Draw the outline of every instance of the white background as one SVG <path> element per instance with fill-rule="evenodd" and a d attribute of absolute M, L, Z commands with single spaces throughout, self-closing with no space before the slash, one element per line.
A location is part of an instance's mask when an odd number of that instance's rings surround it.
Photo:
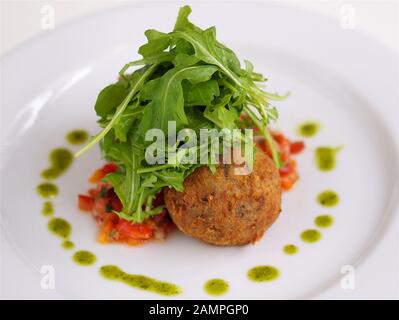
<path fill-rule="evenodd" d="M 10 1 L 0 0 L 0 55 L 5 54 L 23 42 L 42 32 L 52 32 L 41 30 L 41 10 L 44 5 L 52 5 L 55 10 L 56 23 L 55 28 L 61 24 L 79 17 L 118 6 L 129 5 L 135 1 L 120 1 L 108 0 L 96 1 L 92 0 L 78 1 L 74 0 L 64 1 L 22 1 L 18 0 Z M 335 19 L 340 19 L 342 5 L 352 5 L 355 10 L 355 27 L 371 35 L 392 49 L 399 50 L 399 1 L 277 1 L 286 5 L 298 7 L 325 15 Z M 40 274 L 32 276 L 30 270 L 11 251 L 10 247 L 5 243 L 1 243 L 0 254 L 0 297 L 5 298 L 61 298 L 53 291 L 43 291 L 40 287 Z M 1 258 L 7 256 L 7 262 Z M 12 273 L 16 278 L 9 278 Z"/>

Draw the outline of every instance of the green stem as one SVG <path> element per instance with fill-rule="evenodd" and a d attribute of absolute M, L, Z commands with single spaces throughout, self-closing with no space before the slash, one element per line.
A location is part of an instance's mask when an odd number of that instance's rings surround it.
<path fill-rule="evenodd" d="M 94 136 L 92 140 L 85 146 L 75 154 L 75 157 L 79 157 L 89 149 L 100 141 L 100 140 L 104 138 L 106 134 L 110 131 L 115 123 L 119 118 L 125 110 L 129 103 L 140 87 L 144 81 L 153 71 L 157 65 L 155 64 L 146 70 L 133 86 L 129 93 L 119 106 L 116 112 L 109 123 L 107 125 L 101 132 Z"/>
<path fill-rule="evenodd" d="M 256 116 L 250 108 L 246 106 L 247 107 L 244 107 L 245 111 L 247 112 L 251 119 L 254 123 L 261 131 L 267 142 L 270 148 L 272 155 L 272 157 L 274 161 L 277 168 L 281 168 L 282 165 L 280 157 L 275 145 L 275 143 L 267 127 L 264 125 L 262 123 Z"/>

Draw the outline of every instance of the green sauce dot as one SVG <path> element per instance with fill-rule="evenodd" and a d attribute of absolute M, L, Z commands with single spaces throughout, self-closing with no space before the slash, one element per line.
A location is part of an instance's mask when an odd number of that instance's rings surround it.
<path fill-rule="evenodd" d="M 298 247 L 295 245 L 293 244 L 289 244 L 283 247 L 284 254 L 285 252 L 288 255 L 293 255 L 297 253 L 298 251 Z"/>
<path fill-rule="evenodd" d="M 66 139 L 70 144 L 75 145 L 79 145 L 84 143 L 88 140 L 89 136 L 87 132 L 86 131 L 81 129 L 77 129 L 70 132 L 66 135 Z"/>
<path fill-rule="evenodd" d="M 51 180 L 58 178 L 61 175 L 70 167 L 73 161 L 73 154 L 68 149 L 62 148 L 59 148 L 52 150 L 49 156 L 50 167 L 42 171 L 41 175 L 44 179 Z"/>
<path fill-rule="evenodd" d="M 51 201 L 47 201 L 43 203 L 42 211 L 42 215 L 46 216 L 50 216 L 54 214 L 54 207 L 52 202 Z"/>
<path fill-rule="evenodd" d="M 60 170 L 56 168 L 51 167 L 46 169 L 41 172 L 41 177 L 47 180 L 53 180 L 59 177 L 60 175 Z"/>
<path fill-rule="evenodd" d="M 320 193 L 317 198 L 318 203 L 323 206 L 328 207 L 332 207 L 338 204 L 339 202 L 339 197 L 337 193 L 331 190 L 327 190 Z"/>
<path fill-rule="evenodd" d="M 326 147 L 317 147 L 315 151 L 315 161 L 316 165 L 320 171 L 324 171 L 325 172 L 330 171 L 335 168 L 336 164 L 336 155 L 341 149 L 341 147 L 336 148 Z"/>
<path fill-rule="evenodd" d="M 228 290 L 229 286 L 227 282 L 222 279 L 212 279 L 208 281 L 207 281 L 204 286 L 204 290 L 210 295 L 214 295 L 217 296 L 225 294 Z"/>
<path fill-rule="evenodd" d="M 314 221 L 315 225 L 321 228 L 326 228 L 331 227 L 334 221 L 333 217 L 329 215 L 319 215 L 321 216 L 317 216 Z"/>
<path fill-rule="evenodd" d="M 276 279 L 279 277 L 280 273 L 278 269 L 272 266 L 258 266 L 249 270 L 247 273 L 248 278 L 253 281 L 258 282 L 262 282 L 271 281 Z"/>
<path fill-rule="evenodd" d="M 58 187 L 55 185 L 51 183 L 42 183 L 38 185 L 36 189 L 38 194 L 42 197 L 45 198 L 55 198 L 58 194 Z"/>
<path fill-rule="evenodd" d="M 126 273 L 116 266 L 110 265 L 100 267 L 100 274 L 105 278 L 109 280 L 119 281 L 125 283 L 125 284 L 135 288 L 167 296 L 172 296 L 177 295 L 181 293 L 181 289 L 177 286 L 173 284 L 161 281 L 142 275 L 130 274 Z"/>
<path fill-rule="evenodd" d="M 82 250 L 74 253 L 73 258 L 74 261 L 78 264 L 84 266 L 88 266 L 94 264 L 96 261 L 97 260 L 95 255 L 88 251 Z"/>
<path fill-rule="evenodd" d="M 62 238 L 68 238 L 71 232 L 71 225 L 65 220 L 61 218 L 52 218 L 48 223 L 48 229 L 53 233 L 58 236 Z"/>
<path fill-rule="evenodd" d="M 314 243 L 320 240 L 322 236 L 321 237 L 321 233 L 317 230 L 313 229 L 309 229 L 304 231 L 301 233 L 301 238 L 304 242 L 313 243 Z"/>
<path fill-rule="evenodd" d="M 109 266 L 102 266 L 100 269 L 100 274 L 104 277 L 109 280 L 116 280 L 120 279 L 123 275 L 124 273 L 119 267 L 111 265 L 107 265 Z"/>
<path fill-rule="evenodd" d="M 320 126 L 318 123 L 312 122 L 306 122 L 299 125 L 298 130 L 299 135 L 303 136 L 304 137 L 311 137 L 317 134 L 320 128 Z"/>
<path fill-rule="evenodd" d="M 67 250 L 73 249 L 74 248 L 74 244 L 73 242 L 69 240 L 65 240 L 62 244 L 62 247 Z"/>

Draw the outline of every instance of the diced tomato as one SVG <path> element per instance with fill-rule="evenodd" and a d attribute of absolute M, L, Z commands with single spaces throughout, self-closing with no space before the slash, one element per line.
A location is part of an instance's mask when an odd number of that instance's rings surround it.
<path fill-rule="evenodd" d="M 108 163 L 101 168 L 96 170 L 93 174 L 89 179 L 89 182 L 93 183 L 97 183 L 101 181 L 102 178 L 108 174 L 116 171 L 117 169 L 117 165 L 113 163 Z"/>
<path fill-rule="evenodd" d="M 301 152 L 301 150 L 302 152 L 305 146 L 304 142 L 300 141 L 295 141 L 297 142 L 293 142 L 290 147 L 290 152 L 293 154 L 297 154 Z"/>
<path fill-rule="evenodd" d="M 119 220 L 115 228 L 119 235 L 119 239 L 122 240 L 134 239 L 135 240 L 147 240 L 151 238 L 153 233 L 153 230 L 148 226 L 144 224 L 140 223 L 141 224 L 132 223 L 126 220 L 120 219 Z"/>
<path fill-rule="evenodd" d="M 115 172 L 117 169 L 117 165 L 114 163 L 107 163 L 107 164 L 103 166 L 102 170 L 105 176 L 106 174 L 107 176 L 107 174 Z"/>
<path fill-rule="evenodd" d="M 88 194 L 93 198 L 95 198 L 97 196 L 98 192 L 97 188 L 93 188 L 88 190 Z"/>
<path fill-rule="evenodd" d="M 103 173 L 102 169 L 97 169 L 92 175 L 89 179 L 89 182 L 92 183 L 97 183 L 104 177 L 104 173 Z"/>
<path fill-rule="evenodd" d="M 284 152 L 282 153 L 280 153 L 280 158 L 283 163 L 286 163 L 288 160 L 289 162 L 290 156 L 288 153 Z"/>
<path fill-rule="evenodd" d="M 282 166 L 279 170 L 281 182 L 281 186 L 284 191 L 288 190 L 292 188 L 292 187 L 298 179 L 296 164 L 295 160 L 292 159 L 292 155 L 296 154 L 300 152 L 304 149 L 305 145 L 302 141 L 297 141 L 293 143 L 281 133 L 277 132 L 271 132 L 277 150 L 280 156 L 282 162 Z M 264 138 L 261 140 L 257 141 L 257 146 L 267 154 L 271 157 L 271 152 L 267 142 Z"/>
<path fill-rule="evenodd" d="M 116 196 L 112 198 L 110 202 L 111 204 L 112 210 L 117 211 L 118 211 L 118 212 L 122 210 L 122 204 L 120 200 Z"/>
<path fill-rule="evenodd" d="M 98 241 L 101 243 L 105 243 L 109 242 L 109 237 L 113 229 L 114 225 L 114 219 L 113 215 L 115 214 L 109 214 L 104 220 L 101 226 L 100 231 L 98 235 Z"/>
<path fill-rule="evenodd" d="M 84 195 L 78 195 L 78 206 L 80 210 L 87 211 L 92 211 L 94 207 L 94 201 L 92 197 Z"/>
<path fill-rule="evenodd" d="M 284 190 L 289 190 L 295 183 L 299 178 L 298 174 L 294 171 L 289 174 L 289 175 L 282 177 L 282 186 Z"/>
<path fill-rule="evenodd" d="M 101 227 L 98 237 L 98 241 L 102 243 L 113 242 L 122 242 L 126 243 L 130 245 L 139 245 L 152 238 L 154 233 L 154 229 L 144 223 L 136 224 L 120 218 L 116 214 L 110 213 L 105 218 Z"/>
<path fill-rule="evenodd" d="M 104 220 L 106 215 L 110 212 L 109 207 L 109 200 L 104 198 L 97 198 L 94 203 L 94 208 L 96 212 L 96 219 L 101 221 Z"/>
<path fill-rule="evenodd" d="M 279 133 L 272 133 L 272 136 L 276 143 L 277 143 L 281 146 L 282 145 L 286 142 L 286 140 L 283 134 Z"/>
<path fill-rule="evenodd" d="M 290 174 L 294 169 L 291 163 L 287 163 L 286 165 L 279 169 L 280 175 L 283 176 Z"/>

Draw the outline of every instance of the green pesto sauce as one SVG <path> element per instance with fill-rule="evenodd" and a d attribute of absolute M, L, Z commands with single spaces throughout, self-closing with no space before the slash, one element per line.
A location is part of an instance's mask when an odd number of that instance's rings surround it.
<path fill-rule="evenodd" d="M 72 228 L 68 221 L 65 220 L 61 218 L 52 218 L 48 223 L 48 229 L 57 236 L 65 239 L 68 238 L 71 233 Z"/>
<path fill-rule="evenodd" d="M 317 200 L 320 205 L 327 207 L 332 207 L 338 204 L 339 202 L 339 197 L 337 193 L 331 190 L 325 190 L 318 195 Z"/>
<path fill-rule="evenodd" d="M 47 216 L 53 215 L 54 213 L 54 207 L 52 202 L 51 201 L 47 201 L 43 203 L 42 211 L 42 215 Z"/>
<path fill-rule="evenodd" d="M 50 167 L 46 169 L 41 172 L 41 176 L 46 179 L 51 180 L 58 178 L 61 175 L 66 172 L 66 171 L 71 165 L 73 161 L 73 156 L 72 152 L 67 149 L 63 148 L 59 148 L 52 150 L 49 156 Z"/>
<path fill-rule="evenodd" d="M 107 265 L 100 268 L 100 274 L 104 277 L 109 280 L 113 280 L 122 282 L 128 285 L 142 290 L 149 291 L 162 295 L 168 296 L 172 296 L 177 295 L 181 293 L 181 289 L 177 285 L 161 281 L 142 275 L 129 274 L 120 269 L 119 267 L 111 265 Z"/>
<path fill-rule="evenodd" d="M 314 222 L 317 227 L 323 228 L 327 228 L 332 226 L 334 221 L 333 217 L 329 215 L 320 215 L 315 218 Z"/>
<path fill-rule="evenodd" d="M 253 281 L 258 282 L 262 282 L 271 281 L 276 279 L 279 277 L 280 273 L 278 269 L 272 266 L 256 266 L 258 267 L 251 268 L 247 273 L 248 278 Z"/>
<path fill-rule="evenodd" d="M 39 195 L 44 198 L 53 198 L 57 196 L 58 194 L 58 187 L 55 185 L 51 183 L 42 183 L 38 185 L 36 189 Z"/>
<path fill-rule="evenodd" d="M 300 237 L 304 242 L 313 243 L 317 242 L 321 239 L 322 235 L 321 234 L 318 230 L 313 229 L 309 229 L 302 232 Z"/>
<path fill-rule="evenodd" d="M 52 218 L 48 223 L 48 228 L 51 232 L 60 237 L 66 239 L 68 238 L 71 232 L 71 225 L 65 220 L 61 218 Z"/>
<path fill-rule="evenodd" d="M 74 253 L 73 258 L 74 262 L 75 262 L 80 265 L 84 266 L 88 266 L 94 264 L 96 261 L 97 260 L 95 255 L 88 251 L 82 250 Z"/>
<path fill-rule="evenodd" d="M 88 140 L 89 136 L 87 132 L 84 130 L 80 129 L 76 129 L 68 133 L 65 138 L 70 144 L 75 145 L 79 145 L 84 143 Z"/>
<path fill-rule="evenodd" d="M 317 147 L 315 151 L 315 161 L 317 168 L 321 171 L 330 171 L 335 168 L 336 164 L 336 154 L 343 148 L 339 147 L 337 148 L 325 147 Z"/>
<path fill-rule="evenodd" d="M 229 287 L 228 283 L 222 279 L 211 279 L 204 284 L 204 289 L 209 295 L 213 295 L 217 296 L 225 294 L 228 291 Z"/>
<path fill-rule="evenodd" d="M 75 245 L 74 244 L 73 242 L 69 240 L 65 240 L 64 242 L 63 240 L 62 247 L 67 250 L 73 249 Z"/>
<path fill-rule="evenodd" d="M 283 248 L 284 253 L 286 253 L 288 255 L 293 255 L 297 253 L 298 251 L 298 247 L 296 245 L 292 244 L 287 244 L 289 245 L 285 245 Z"/>
<path fill-rule="evenodd" d="M 298 130 L 299 135 L 303 136 L 304 137 L 312 137 L 317 134 L 320 128 L 320 126 L 318 123 L 312 122 L 306 122 L 299 125 Z"/>

